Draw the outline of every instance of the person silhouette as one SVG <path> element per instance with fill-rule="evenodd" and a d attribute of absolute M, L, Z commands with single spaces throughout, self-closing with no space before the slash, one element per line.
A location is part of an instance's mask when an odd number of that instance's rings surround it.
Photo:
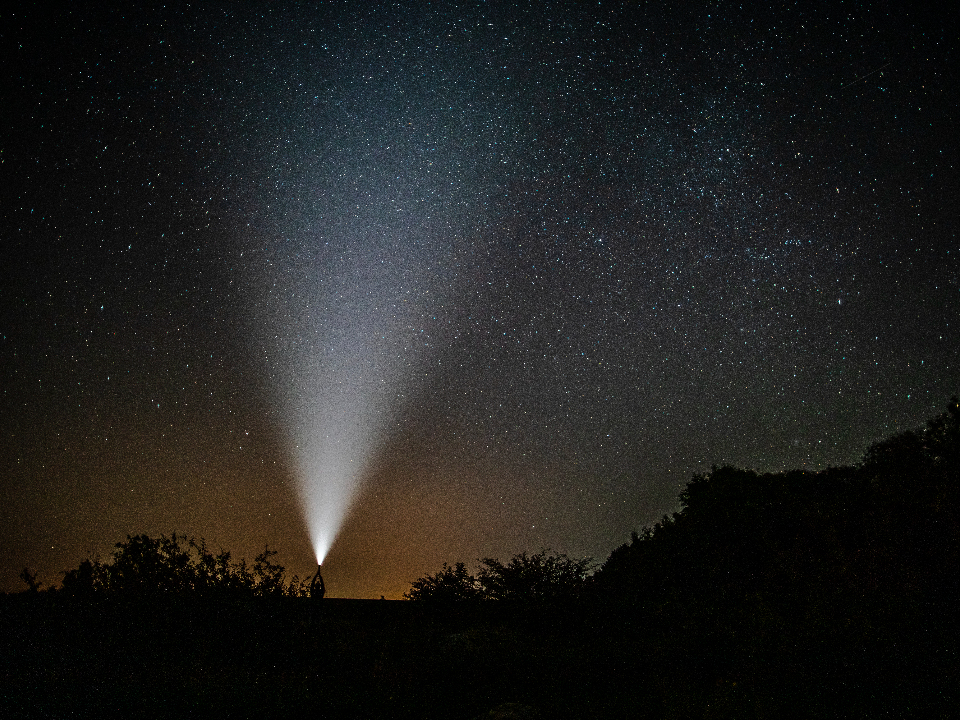
<path fill-rule="evenodd" d="M 310 590 L 310 594 L 312 598 L 321 599 L 325 596 L 325 587 L 321 572 L 320 566 L 318 563 L 318 570 L 311 583 Z"/>

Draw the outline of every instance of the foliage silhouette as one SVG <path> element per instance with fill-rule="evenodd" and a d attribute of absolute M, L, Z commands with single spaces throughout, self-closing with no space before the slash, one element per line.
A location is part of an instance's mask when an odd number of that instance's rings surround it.
<path fill-rule="evenodd" d="M 457 562 L 453 568 L 444 563 L 442 570 L 433 575 L 427 575 L 414 581 L 410 590 L 404 593 L 404 597 L 409 600 L 443 603 L 471 601 L 482 599 L 482 589 L 475 576 L 468 574 L 464 562 Z"/>
<path fill-rule="evenodd" d="M 960 406 L 954 397 L 946 411 L 930 421 L 924 429 L 902 433 L 869 448 L 860 467 L 764 474 L 724 466 L 692 480 L 680 495 L 680 510 L 632 537 L 630 543 L 614 550 L 592 580 L 596 602 L 615 610 L 613 623 L 629 629 L 660 665 L 683 669 L 689 698 L 718 707 L 729 704 L 732 714 L 752 714 L 772 697 L 780 698 L 778 711 L 803 716 L 866 715 L 892 707 L 939 708 L 950 698 L 960 700 L 951 680 L 960 670 L 954 650 L 960 643 L 960 581 Z"/>
<path fill-rule="evenodd" d="M 766 474 L 724 466 L 692 479 L 679 496 L 679 509 L 618 547 L 592 576 L 589 562 L 545 553 L 517 555 L 505 563 L 485 557 L 472 575 L 461 562 L 415 581 L 405 597 L 423 602 L 331 601 L 321 614 L 300 597 L 307 584 L 285 579 L 269 548 L 251 566 L 182 537 L 127 537 L 107 563 L 87 560 L 65 575 L 62 590 L 42 590 L 29 570 L 20 576 L 33 590 L 0 598 L 0 716 L 100 715 L 104 706 L 129 714 L 262 716 L 303 712 L 334 717 L 483 717 L 492 709 L 537 708 L 543 717 L 738 718 L 953 717 L 960 701 L 960 404 L 956 400 L 923 428 L 894 436 L 869 448 L 860 466 Z"/>
<path fill-rule="evenodd" d="M 36 574 L 30 572 L 29 568 L 25 567 L 18 576 L 28 587 L 28 592 L 35 593 L 39 592 L 42 586 L 37 580 Z"/>
<path fill-rule="evenodd" d="M 63 592 L 69 595 L 86 596 L 101 594 L 136 595 L 162 593 L 187 594 L 247 594 L 257 596 L 301 596 L 307 594 L 307 585 L 295 576 L 287 583 L 283 568 L 272 559 L 278 553 L 268 547 L 256 557 L 253 566 L 249 567 L 245 560 L 232 561 L 229 551 L 211 552 L 203 539 L 195 540 L 175 533 L 168 537 L 152 538 L 146 535 L 128 536 L 126 541 L 116 544 L 111 563 L 85 560 L 76 568 L 65 573 L 62 585 Z"/>
<path fill-rule="evenodd" d="M 506 565 L 493 558 L 482 558 L 477 579 L 485 598 L 496 600 L 547 600 L 576 597 L 582 590 L 588 576 L 593 569 L 593 562 L 591 558 L 573 559 L 564 554 L 548 554 L 544 551 L 528 556 L 526 552 L 515 555 Z"/>
<path fill-rule="evenodd" d="M 458 562 L 452 567 L 445 563 L 441 571 L 433 575 L 428 575 L 413 581 L 411 590 L 404 594 L 405 599 L 443 603 L 484 600 L 547 600 L 576 597 L 585 587 L 586 579 L 594 567 L 592 559 L 573 559 L 562 553 L 550 554 L 545 550 L 532 555 L 522 552 L 512 558 L 505 564 L 495 558 L 483 558 L 476 576 L 469 574 L 463 562 Z"/>

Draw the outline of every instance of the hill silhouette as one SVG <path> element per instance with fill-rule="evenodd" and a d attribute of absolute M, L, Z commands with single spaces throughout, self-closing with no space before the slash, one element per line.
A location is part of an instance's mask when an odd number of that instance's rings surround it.
<path fill-rule="evenodd" d="M 156 717 L 190 715 L 253 717 L 280 712 L 342 717 L 474 718 L 521 711 L 528 717 L 748 718 L 949 717 L 960 702 L 960 403 L 955 399 L 922 429 L 900 433 L 868 449 L 859 466 L 767 474 L 724 466 L 692 479 L 680 495 L 680 510 L 635 534 L 590 576 L 591 562 L 558 555 L 521 553 L 505 562 L 485 557 L 476 576 L 461 561 L 412 582 L 409 601 L 309 601 L 298 578 L 287 580 L 267 549 L 251 567 L 175 534 L 170 538 L 127 537 L 107 563 L 87 561 L 65 575 L 62 587 L 42 590 L 28 569 L 22 575 L 28 590 L 0 598 L 0 710 L 5 717 L 130 714 Z"/>

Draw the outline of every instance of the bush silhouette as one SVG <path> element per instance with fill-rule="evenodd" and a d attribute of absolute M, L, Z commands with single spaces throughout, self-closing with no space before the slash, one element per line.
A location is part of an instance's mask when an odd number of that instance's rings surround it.
<path fill-rule="evenodd" d="M 630 543 L 614 550 L 592 580 L 597 602 L 615 610 L 617 628 L 628 628 L 658 663 L 686 671 L 692 693 L 708 704 L 741 703 L 732 714 L 751 713 L 759 697 L 796 698 L 789 710 L 802 716 L 828 715 L 843 703 L 844 714 L 865 715 L 891 706 L 938 707 L 957 693 L 948 678 L 960 671 L 953 653 L 960 639 L 957 617 L 960 595 L 960 405 L 954 397 L 946 411 L 919 430 L 901 433 L 870 448 L 859 467 L 763 474 L 724 466 L 692 479 L 680 495 L 680 510 L 632 537 Z M 735 686 L 738 700 L 718 696 Z"/>
<path fill-rule="evenodd" d="M 97 594 L 114 594 L 133 595 L 163 593 L 188 594 L 248 594 L 258 596 L 278 595 L 301 596 L 307 593 L 307 586 L 296 575 L 287 583 L 284 574 L 284 567 L 274 562 L 273 557 L 278 553 L 268 547 L 256 557 L 253 566 L 249 567 L 245 560 L 232 561 L 229 551 L 211 552 L 203 539 L 196 540 L 175 534 L 153 538 L 146 535 L 128 536 L 126 542 L 116 543 L 111 562 L 84 560 L 78 568 L 65 572 L 61 590 L 69 595 L 86 596 Z"/>
<path fill-rule="evenodd" d="M 469 574 L 463 562 L 458 562 L 452 567 L 445 563 L 441 572 L 416 579 L 404 597 L 410 600 L 437 602 L 451 602 L 485 600 L 545 600 L 575 597 L 581 592 L 593 567 L 592 559 L 573 559 L 562 553 L 551 554 L 544 550 L 532 555 L 522 552 L 516 555 L 505 564 L 494 558 L 483 558 L 476 576 Z"/>

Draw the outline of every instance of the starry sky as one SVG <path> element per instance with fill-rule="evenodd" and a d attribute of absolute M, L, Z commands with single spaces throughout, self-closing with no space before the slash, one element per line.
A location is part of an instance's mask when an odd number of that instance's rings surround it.
<path fill-rule="evenodd" d="M 602 560 L 632 532 L 673 510 L 677 493 L 693 474 L 727 463 L 767 471 L 856 463 L 869 444 L 939 413 L 960 392 L 960 198 L 958 38 L 936 12 L 871 4 L 783 3 L 766 10 L 714 3 L 178 3 L 150 11 L 129 4 L 53 13 L 39 4 L 6 12 L 0 31 L 0 590 L 18 590 L 25 565 L 53 584 L 85 557 L 105 558 L 126 534 L 185 532 L 250 559 L 268 543 L 291 572 L 309 576 L 315 566 L 302 492 L 311 468 L 338 466 L 317 442 L 317 426 L 338 447 L 340 528 L 324 567 L 330 596 L 399 597 L 411 581 L 444 563 L 546 548 Z"/>

